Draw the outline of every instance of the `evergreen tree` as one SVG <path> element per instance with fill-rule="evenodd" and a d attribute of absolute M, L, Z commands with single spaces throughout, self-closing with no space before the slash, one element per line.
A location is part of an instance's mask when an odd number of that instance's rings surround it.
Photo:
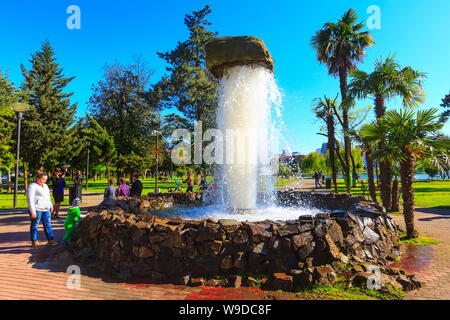
<path fill-rule="evenodd" d="M 6 170 L 8 177 L 8 191 L 10 191 L 11 183 L 11 176 L 10 172 L 14 165 L 15 159 L 13 152 L 15 139 L 12 139 L 16 126 L 16 118 L 14 112 L 10 107 L 13 103 L 17 101 L 17 97 L 15 94 L 15 88 L 9 81 L 6 75 L 0 72 L 0 170 Z"/>
<path fill-rule="evenodd" d="M 448 119 L 450 116 L 450 91 L 442 100 L 442 102 L 440 106 L 445 109 L 443 113 L 441 115 L 439 121 L 445 123 Z"/>
<path fill-rule="evenodd" d="M 104 128 L 93 118 L 86 113 L 87 118 L 88 128 L 84 129 L 83 133 L 87 139 L 90 143 L 90 147 L 92 150 L 93 159 L 95 159 L 98 164 L 104 164 L 106 168 L 106 176 L 109 181 L 109 170 L 111 163 L 114 159 L 116 155 L 116 151 L 113 137 L 109 135 L 105 128 Z"/>
<path fill-rule="evenodd" d="M 183 42 L 179 42 L 175 49 L 169 52 L 163 53 L 158 52 L 159 56 L 166 61 L 169 65 L 166 70 L 170 73 L 164 76 L 159 85 L 163 93 L 163 96 L 160 102 L 167 108 L 177 108 L 189 121 L 204 121 L 204 128 L 215 125 L 216 93 L 216 87 L 206 67 L 205 56 L 205 45 L 210 41 L 216 37 L 217 33 L 209 31 L 206 27 L 212 24 L 206 20 L 206 16 L 211 12 L 209 5 L 199 11 L 193 11 L 192 15 L 186 14 L 184 22 L 189 31 L 189 39 Z"/>
<path fill-rule="evenodd" d="M 24 161 L 29 163 L 31 169 L 36 170 L 42 167 L 48 170 L 70 159 L 68 148 L 72 142 L 69 128 L 74 122 L 74 115 L 76 111 L 77 104 L 71 104 L 69 97 L 74 93 L 64 93 L 65 88 L 75 77 L 65 78 L 63 70 L 56 61 L 53 50 L 47 40 L 36 53 L 31 55 L 31 70 L 27 70 L 22 64 L 22 72 L 25 79 L 22 84 L 23 100 L 33 108 L 24 113 L 21 151 Z"/>

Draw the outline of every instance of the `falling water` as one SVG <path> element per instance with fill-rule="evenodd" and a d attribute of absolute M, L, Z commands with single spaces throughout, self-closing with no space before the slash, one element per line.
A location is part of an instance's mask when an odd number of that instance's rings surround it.
<path fill-rule="evenodd" d="M 216 178 L 220 202 L 235 210 L 251 210 L 256 208 L 258 204 L 257 198 L 259 194 L 265 195 L 263 202 L 269 202 L 274 189 L 274 184 L 272 178 L 278 161 L 271 161 L 278 150 L 278 136 L 272 113 L 280 114 L 279 110 L 281 103 L 280 93 L 275 82 L 273 73 L 267 69 L 259 66 L 242 65 L 226 69 L 220 81 L 217 120 L 217 125 L 224 138 L 223 165 L 219 165 Z"/>

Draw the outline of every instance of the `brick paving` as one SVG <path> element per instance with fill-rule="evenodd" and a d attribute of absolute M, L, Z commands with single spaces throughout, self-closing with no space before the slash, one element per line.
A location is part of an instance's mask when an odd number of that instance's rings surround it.
<path fill-rule="evenodd" d="M 57 249 L 46 246 L 42 224 L 39 229 L 39 236 L 42 246 L 38 248 L 31 248 L 29 238 L 29 218 L 24 209 L 10 210 L 0 210 L 0 299 L 44 299 L 52 300 L 75 299 L 153 299 L 157 300 L 182 299 L 197 299 L 202 296 L 211 296 L 205 287 L 194 288 L 185 286 L 165 285 L 158 285 L 144 282 L 126 283 L 118 279 L 100 274 L 86 266 L 81 266 L 80 289 L 71 289 L 67 287 L 67 282 L 70 276 L 66 271 L 68 266 L 74 263 L 70 257 L 59 259 L 57 264 L 52 262 L 51 256 Z M 438 209 L 418 208 L 415 216 L 418 230 L 423 235 L 431 237 L 441 242 L 437 245 L 421 247 L 404 247 L 401 262 L 402 266 L 426 281 L 424 288 L 408 293 L 404 299 L 450 299 L 450 210 Z M 264 299 L 265 292 L 259 290 L 249 292 L 247 288 L 229 289 L 226 294 L 222 294 L 216 298 L 234 297 L 232 299 Z M 101 198 L 98 194 L 84 195 L 82 211 L 89 206 L 99 203 Z M 64 219 L 51 221 L 57 239 L 61 239 L 64 233 L 63 224 Z M 393 216 L 396 222 L 403 227 L 403 217 Z M 285 299 L 293 299 L 294 295 L 284 294 L 278 298 Z M 65 218 L 67 208 L 63 208 L 60 215 Z"/>
<path fill-rule="evenodd" d="M 416 228 L 421 235 L 431 237 L 439 241 L 439 245 L 419 246 L 403 246 L 403 251 L 402 260 L 408 260 L 403 264 L 406 269 L 411 268 L 410 272 L 415 274 L 426 282 L 424 288 L 407 293 L 404 299 L 423 299 L 446 300 L 450 299 L 450 209 L 424 208 L 416 208 L 415 216 Z M 404 221 L 402 216 L 394 216 L 393 218 L 398 224 L 404 228 Z"/>
<path fill-rule="evenodd" d="M 58 248 L 46 246 L 45 236 L 41 224 L 38 235 L 42 246 L 38 248 L 31 248 L 29 238 L 29 218 L 24 209 L 16 210 L 0 211 L 0 299 L 47 299 L 51 300 L 72 299 L 177 299 L 183 299 L 189 295 L 201 289 L 182 286 L 145 284 L 128 284 L 113 278 L 100 275 L 83 267 L 81 268 L 80 289 L 69 289 L 66 284 L 71 275 L 66 272 L 68 265 L 73 263 L 68 259 L 66 263 L 59 261 L 59 265 L 52 264 L 46 254 L 53 250 L 58 252 Z M 63 224 L 64 219 L 51 221 L 56 239 L 61 239 L 64 233 Z M 61 216 L 65 217 L 67 209 L 61 211 Z"/>

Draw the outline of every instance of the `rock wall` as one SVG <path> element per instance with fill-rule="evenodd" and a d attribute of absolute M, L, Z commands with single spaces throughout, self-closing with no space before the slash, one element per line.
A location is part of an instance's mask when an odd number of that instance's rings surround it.
<path fill-rule="evenodd" d="M 254 274 L 267 275 L 264 285 L 268 288 L 292 289 L 294 285 L 309 285 L 316 281 L 322 283 L 335 281 L 338 275 L 352 281 L 361 281 L 371 276 L 369 265 L 376 265 L 385 272 L 384 282 L 398 284 L 393 277 L 407 277 L 395 271 L 390 271 L 385 267 L 399 256 L 398 239 L 394 222 L 373 204 L 356 197 L 342 196 L 303 195 L 299 193 L 285 193 L 278 198 L 283 202 L 292 204 L 309 197 L 316 199 L 335 211 L 321 213 L 314 216 L 300 216 L 298 220 L 284 221 L 241 222 L 227 219 L 215 221 L 211 219 L 197 221 L 183 220 L 179 217 L 159 218 L 149 213 L 147 209 L 164 207 L 164 203 L 196 203 L 201 201 L 201 193 L 188 194 L 157 196 L 146 196 L 137 199 L 133 198 L 119 199 L 118 203 L 126 204 L 127 208 L 91 211 L 77 227 L 77 240 L 72 244 L 77 256 L 82 259 L 95 260 L 100 270 L 119 273 L 125 278 L 133 276 L 146 277 L 155 282 L 168 282 L 195 285 L 237 285 L 241 282 L 239 274 Z"/>

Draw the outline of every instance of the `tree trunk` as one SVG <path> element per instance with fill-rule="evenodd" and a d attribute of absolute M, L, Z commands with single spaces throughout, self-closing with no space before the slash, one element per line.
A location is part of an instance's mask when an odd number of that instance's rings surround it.
<path fill-rule="evenodd" d="M 335 149 L 336 153 L 341 164 L 342 169 L 343 167 L 343 171 L 345 174 L 346 170 L 345 167 L 345 163 L 340 153 L 340 145 L 336 139 L 335 140 L 336 147 Z"/>
<path fill-rule="evenodd" d="M 391 207 L 391 163 L 388 161 L 382 161 L 379 163 L 380 175 L 380 180 L 381 196 L 382 204 L 388 211 Z M 385 98 L 383 94 L 379 93 L 375 95 L 375 111 L 377 119 L 379 119 L 385 116 L 385 109 L 386 111 L 385 102 Z M 384 142 L 380 142 L 379 145 L 380 148 L 383 148 Z"/>
<path fill-rule="evenodd" d="M 334 192 L 338 194 L 337 185 L 336 169 L 335 164 L 335 144 L 334 142 L 335 138 L 333 113 L 327 115 L 327 121 L 328 141 L 328 145 L 329 157 L 332 174 L 332 179 L 334 187 Z M 206 172 L 205 175 L 206 177 Z"/>
<path fill-rule="evenodd" d="M 398 194 L 399 190 L 399 182 L 397 178 L 395 178 L 392 183 L 392 192 L 391 207 L 391 211 L 397 212 L 398 210 L 399 212 L 399 198 Z"/>
<path fill-rule="evenodd" d="M 108 163 L 107 161 L 105 165 L 106 167 L 106 178 L 108 182 L 110 179 L 109 164 L 109 160 Z"/>
<path fill-rule="evenodd" d="M 382 161 L 379 163 L 380 173 L 380 194 L 382 202 L 382 205 L 387 209 L 385 210 L 389 210 L 391 203 L 391 180 L 390 163 L 386 161 Z"/>
<path fill-rule="evenodd" d="M 367 149 L 365 153 L 365 157 L 367 166 L 368 182 L 368 186 L 370 195 L 372 200 L 373 201 L 377 203 L 376 192 L 376 190 L 374 180 L 373 161 L 371 157 L 371 150 Z"/>
<path fill-rule="evenodd" d="M 7 170 L 7 178 L 8 186 L 7 193 L 11 193 L 12 189 L 11 178 L 11 171 L 9 167 Z"/>
<path fill-rule="evenodd" d="M 352 176 L 353 174 L 352 185 L 354 187 L 356 187 L 356 180 L 355 178 L 357 177 L 355 161 L 354 162 L 354 158 L 351 152 L 350 155 L 350 156 L 352 164 Z"/>
<path fill-rule="evenodd" d="M 27 192 L 28 184 L 28 166 L 26 162 L 23 162 L 24 168 L 24 181 L 25 189 L 25 193 Z M 18 177 L 16 177 L 17 181 L 18 184 Z"/>
<path fill-rule="evenodd" d="M 402 187 L 403 207 L 403 212 L 406 228 L 407 234 L 407 238 L 414 238 L 418 237 L 418 233 L 414 228 L 414 192 L 413 187 L 414 165 L 414 158 L 411 153 L 411 152 L 407 146 L 403 148 L 403 152 L 406 157 L 406 159 L 400 162 L 400 171 Z"/>
<path fill-rule="evenodd" d="M 342 100 L 343 123 L 344 139 L 344 144 L 345 156 L 344 154 L 345 162 L 345 166 L 346 182 L 346 192 L 351 194 L 350 175 L 350 139 L 348 131 L 349 129 L 348 108 L 347 103 L 348 105 L 347 96 L 347 75 L 345 71 L 340 68 L 339 71 L 340 88 Z"/>
<path fill-rule="evenodd" d="M 377 187 L 381 186 L 380 185 L 379 180 L 379 164 L 380 163 L 376 162 L 375 163 L 376 167 L 375 165 L 377 180 L 376 178 L 377 183 Z"/>

